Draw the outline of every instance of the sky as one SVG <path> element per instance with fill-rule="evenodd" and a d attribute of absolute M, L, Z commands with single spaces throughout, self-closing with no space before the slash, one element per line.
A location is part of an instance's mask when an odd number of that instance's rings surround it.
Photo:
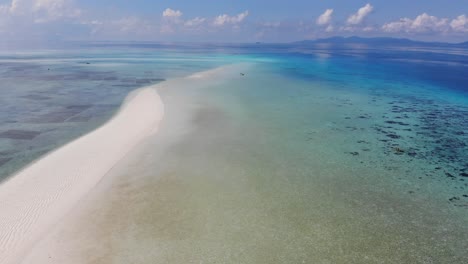
<path fill-rule="evenodd" d="M 0 44 L 5 43 L 30 44 L 48 42 L 73 41 L 147 41 L 170 42 L 286 42 L 335 36 L 390 37 L 398 37 L 429 41 L 459 42 L 468 41 L 468 0 L 340 0 L 225 0 L 177 0 L 167 1 L 133 0 L 0 0 Z"/>

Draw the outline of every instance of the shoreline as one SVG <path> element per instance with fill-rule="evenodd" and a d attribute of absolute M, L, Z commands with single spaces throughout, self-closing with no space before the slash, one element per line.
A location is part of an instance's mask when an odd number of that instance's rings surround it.
<path fill-rule="evenodd" d="M 377 146 L 378 135 L 360 132 L 350 133 L 345 128 L 348 123 L 340 124 L 344 114 L 358 117 L 361 109 L 350 106 L 344 111 L 334 107 L 334 89 L 316 88 L 308 82 L 273 75 L 260 65 L 258 69 L 224 67 L 161 83 L 156 88 L 165 105 L 165 115 L 157 134 L 145 138 L 109 171 L 96 186 L 33 246 L 21 263 L 154 263 L 221 262 L 242 263 L 320 260 L 331 262 L 358 262 L 365 256 L 376 262 L 423 262 L 428 259 L 438 262 L 463 262 L 465 213 L 452 211 L 434 191 L 443 191 L 429 181 L 418 181 L 417 190 L 413 183 L 402 184 L 398 175 L 418 175 L 426 163 L 414 161 L 408 172 L 403 159 L 379 163 L 387 157 L 378 148 L 356 157 L 347 152 L 359 147 L 354 141 L 362 138 Z M 349 98 L 357 105 L 367 98 L 358 93 L 345 93 L 337 98 Z M 305 138 L 301 137 L 305 131 L 313 131 L 316 137 L 304 147 Z M 299 93 L 314 99 L 288 101 L 301 89 L 308 91 Z M 374 120 L 361 120 L 357 126 L 370 129 Z M 376 106 L 369 109 L 378 114 L 386 109 Z M 391 171 L 386 168 L 395 163 L 400 167 Z M 355 162 L 360 156 L 366 163 Z M 329 253 L 336 248 L 341 250 L 335 254 Z M 246 71 L 246 77 L 238 74 Z"/>
<path fill-rule="evenodd" d="M 77 204 L 89 191 L 95 187 L 109 170 L 123 158 L 140 142 L 148 136 L 156 132 L 164 114 L 164 106 L 154 86 L 134 90 L 127 96 L 120 109 L 110 120 L 95 130 L 83 136 L 78 138 L 35 161 L 0 184 L 0 263 L 18 263 L 42 236 L 49 230 Z"/>
<path fill-rule="evenodd" d="M 118 237 L 125 234 L 118 232 L 106 233 L 118 223 L 125 221 L 137 221 L 138 216 L 128 211 L 141 206 L 140 202 L 134 200 L 133 193 L 119 193 L 117 197 L 115 192 L 121 188 L 130 188 L 135 184 L 149 184 L 148 179 L 157 180 L 149 175 L 154 175 L 154 169 L 163 168 L 167 165 L 163 159 L 171 150 L 172 146 L 192 133 L 195 113 L 208 102 L 205 97 L 207 89 L 215 89 L 227 79 L 240 78 L 239 71 L 245 71 L 251 64 L 228 64 L 179 78 L 175 78 L 158 84 L 154 87 L 164 102 L 164 118 L 159 125 L 158 132 L 142 140 L 104 176 L 100 182 L 91 190 L 52 228 L 32 246 L 19 263 L 101 263 L 100 257 L 103 252 L 111 252 L 112 248 L 107 248 L 110 237 Z M 124 200 L 127 204 L 125 210 L 111 213 L 113 218 L 112 222 L 102 222 L 114 204 L 121 204 Z M 154 164 L 154 168 L 147 168 L 147 163 Z M 131 227 L 135 223 L 129 223 L 125 226 Z M 89 250 L 98 250 L 99 252 L 86 252 Z M 109 261 L 113 255 L 109 255 Z"/>
<path fill-rule="evenodd" d="M 105 179 L 110 172 L 118 169 L 138 147 L 155 134 L 159 134 L 160 127 L 166 122 L 171 123 L 175 120 L 168 120 L 166 108 L 162 100 L 166 93 L 182 84 L 183 88 L 194 91 L 204 87 L 208 83 L 214 85 L 227 76 L 237 76 L 240 69 L 246 67 L 241 63 L 225 65 L 138 89 L 131 92 L 127 95 L 120 108 L 111 119 L 96 129 L 54 150 L 29 164 L 0 183 L 0 263 L 4 264 L 29 262 L 36 252 L 44 247 L 43 242 L 49 243 L 48 238 L 58 226 L 70 224 L 69 216 L 80 212 L 90 204 L 87 197 L 97 192 L 102 194 L 102 190 L 94 190 L 104 181 L 109 182 L 113 179 Z M 186 98 L 177 104 L 185 108 L 190 99 Z M 171 104 L 175 103 L 170 95 L 164 100 Z M 39 263 L 48 263 L 47 257 Z M 59 251 L 68 251 L 62 247 Z"/>

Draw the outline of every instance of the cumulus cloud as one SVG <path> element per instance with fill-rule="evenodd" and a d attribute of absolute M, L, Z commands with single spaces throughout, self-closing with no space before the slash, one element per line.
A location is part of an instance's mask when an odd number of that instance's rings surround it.
<path fill-rule="evenodd" d="M 397 32 L 404 31 L 408 32 L 411 28 L 413 23 L 413 20 L 408 18 L 402 18 L 398 21 L 390 22 L 385 24 L 382 26 L 382 30 L 386 32 Z"/>
<path fill-rule="evenodd" d="M 183 14 L 182 12 L 178 10 L 175 10 L 168 8 L 164 10 L 162 15 L 164 16 L 162 17 L 169 18 L 178 18 L 182 16 Z"/>
<path fill-rule="evenodd" d="M 72 0 L 12 0 L 10 4 L 5 4 L 0 7 L 0 13 L 11 18 L 19 17 L 23 16 L 27 16 L 26 19 L 32 19 L 36 23 L 41 23 L 53 21 L 61 19 L 71 18 L 75 18 L 80 16 L 82 12 L 80 9 L 76 8 Z"/>
<path fill-rule="evenodd" d="M 230 16 L 226 14 L 220 15 L 215 18 L 213 24 L 216 26 L 222 26 L 228 24 L 232 24 L 234 25 L 240 23 L 249 15 L 249 11 L 245 11 L 245 12 L 239 14 L 235 16 Z"/>
<path fill-rule="evenodd" d="M 157 18 L 138 16 L 108 14 L 107 16 L 93 16 L 91 12 L 84 12 L 74 4 L 80 1 L 70 0 L 0 0 L 0 42 L 15 38 L 21 42 L 32 37 L 58 39 L 73 39 L 79 34 L 78 38 L 84 39 L 147 40 L 171 39 L 184 40 L 198 35 L 198 39 L 216 39 L 233 37 L 233 32 L 238 33 L 236 40 L 247 40 L 254 36 L 263 40 L 274 41 L 296 40 L 311 36 L 315 37 L 329 35 L 333 32 L 344 34 L 355 33 L 366 36 L 381 35 L 402 36 L 406 35 L 412 37 L 418 34 L 441 39 L 460 39 L 465 40 L 468 32 L 468 18 L 466 14 L 448 18 L 441 18 L 424 13 L 410 18 L 406 17 L 386 23 L 374 24 L 366 22 L 367 17 L 374 11 L 374 7 L 369 3 L 361 7 L 349 16 L 341 18 L 342 22 L 336 19 L 336 9 L 330 8 L 326 9 L 313 21 L 301 21 L 300 18 L 271 22 L 252 21 L 249 27 L 240 27 L 251 14 L 247 11 L 237 14 L 223 14 L 203 17 L 197 16 L 186 18 L 184 13 L 180 10 L 168 8 L 161 10 Z"/>
<path fill-rule="evenodd" d="M 248 11 L 243 12 L 236 15 L 232 16 L 225 14 L 217 16 L 211 19 L 209 19 L 202 17 L 197 17 L 189 19 L 182 19 L 183 13 L 179 10 L 175 10 L 168 8 L 162 12 L 162 19 L 160 27 L 160 33 L 172 33 L 181 32 L 188 33 L 203 32 L 210 32 L 210 26 L 221 28 L 226 25 L 231 25 L 235 28 L 239 28 L 238 24 L 239 24 L 249 15 Z"/>
<path fill-rule="evenodd" d="M 422 14 L 416 17 L 411 26 L 414 29 L 418 31 L 436 31 L 445 30 L 448 23 L 448 19 L 444 18 L 438 18 L 434 16 L 431 16 L 425 13 Z"/>
<path fill-rule="evenodd" d="M 319 16 L 316 21 L 317 24 L 320 25 L 326 25 L 330 24 L 332 17 L 332 15 L 334 11 L 333 9 L 326 9 L 324 13 Z"/>
<path fill-rule="evenodd" d="M 180 10 L 174 10 L 170 8 L 168 8 L 163 11 L 162 15 L 163 19 L 160 31 L 162 33 L 171 33 L 175 32 L 178 25 L 183 23 L 183 21 L 181 18 L 183 14 Z"/>
<path fill-rule="evenodd" d="M 356 13 L 348 17 L 347 22 L 350 25 L 357 25 L 361 24 L 364 20 L 373 10 L 373 6 L 368 3 L 369 4 L 367 4 L 359 9 Z"/>
<path fill-rule="evenodd" d="M 391 22 L 387 23 L 382 26 L 382 30 L 385 32 L 396 33 L 400 32 L 413 33 L 436 32 L 444 32 L 448 30 L 449 26 L 448 19 L 444 18 L 440 18 L 423 13 L 414 19 L 406 18 L 402 18 L 398 21 Z"/>
<path fill-rule="evenodd" d="M 468 17 L 465 15 L 461 15 L 451 21 L 450 25 L 453 31 L 454 30 L 456 32 L 468 32 Z"/>

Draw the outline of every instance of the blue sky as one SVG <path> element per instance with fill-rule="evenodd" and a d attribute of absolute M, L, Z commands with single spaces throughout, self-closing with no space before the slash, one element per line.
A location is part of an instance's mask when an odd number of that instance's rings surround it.
<path fill-rule="evenodd" d="M 371 0 L 367 1 L 353 0 L 295 0 L 283 1 L 261 0 L 233 0 L 229 1 L 209 0 L 175 0 L 169 1 L 125 0 L 0 0 L 0 42 L 26 42 L 31 43 L 44 41 L 79 40 L 162 41 L 215 42 L 284 42 L 333 36 L 348 36 L 355 35 L 367 37 L 379 36 L 402 37 L 431 41 L 468 41 L 468 0 L 428 0 L 424 1 L 398 0 Z"/>

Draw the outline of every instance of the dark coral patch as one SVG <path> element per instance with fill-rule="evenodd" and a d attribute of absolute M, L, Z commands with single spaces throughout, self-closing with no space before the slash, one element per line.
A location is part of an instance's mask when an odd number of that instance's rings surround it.
<path fill-rule="evenodd" d="M 18 130 L 9 130 L 1 133 L 0 134 L 0 138 L 14 139 L 25 140 L 30 140 L 42 133 L 38 131 Z"/>

